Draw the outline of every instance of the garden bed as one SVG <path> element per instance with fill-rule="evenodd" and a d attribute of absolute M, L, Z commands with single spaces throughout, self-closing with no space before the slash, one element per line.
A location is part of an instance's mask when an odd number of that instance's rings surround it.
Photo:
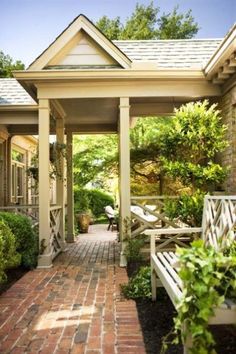
<path fill-rule="evenodd" d="M 146 350 L 146 354 L 154 354 L 161 353 L 162 342 L 162 338 L 170 332 L 173 326 L 173 319 L 176 312 L 164 288 L 158 288 L 158 296 L 157 301 L 153 302 L 147 299 L 137 299 L 136 304 L 140 323 L 144 339 Z M 236 353 L 236 326 L 231 326 L 222 325 L 218 326 L 210 326 L 216 342 L 215 350 L 219 354 L 229 354 Z M 171 345 L 165 354 L 183 354 L 183 347 L 180 345 L 177 346 Z M 138 264 L 133 265 L 131 264 L 127 269 L 129 277 L 133 274 L 138 267 Z"/>
<path fill-rule="evenodd" d="M 10 288 L 12 285 L 24 275 L 28 272 L 28 270 L 22 267 L 19 267 L 15 269 L 10 269 L 6 271 L 7 279 L 7 281 L 1 284 L 0 285 L 0 295 Z"/>

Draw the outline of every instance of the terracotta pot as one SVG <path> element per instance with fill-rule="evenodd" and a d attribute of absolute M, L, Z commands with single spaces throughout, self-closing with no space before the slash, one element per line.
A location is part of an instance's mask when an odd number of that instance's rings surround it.
<path fill-rule="evenodd" d="M 81 213 L 77 214 L 77 220 L 79 229 L 81 233 L 88 233 L 89 226 L 90 222 L 90 218 L 91 219 L 89 214 L 87 213 Z"/>

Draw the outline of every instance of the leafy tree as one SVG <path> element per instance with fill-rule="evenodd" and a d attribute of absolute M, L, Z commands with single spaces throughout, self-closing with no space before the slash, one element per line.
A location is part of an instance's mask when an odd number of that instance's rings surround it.
<path fill-rule="evenodd" d="M 106 16 L 102 16 L 98 21 L 96 24 L 96 25 L 108 38 L 116 40 L 119 39 L 120 35 L 120 34 L 123 30 L 123 26 L 121 22 L 120 21 L 120 17 L 117 17 L 113 19 L 110 19 Z"/>
<path fill-rule="evenodd" d="M 160 9 L 154 7 L 153 2 L 146 6 L 137 4 L 135 10 L 132 14 L 130 18 L 128 18 L 120 34 L 120 39 L 138 39 L 140 40 L 153 39 L 157 38 L 157 31 L 155 28 L 157 21 L 157 15 Z"/>
<path fill-rule="evenodd" d="M 136 40 L 159 39 L 178 39 L 191 38 L 198 32 L 199 28 L 192 15 L 191 10 L 186 13 L 178 13 L 178 7 L 175 7 L 171 13 L 163 14 L 158 18 L 159 11 L 160 11 L 159 7 L 155 7 L 152 0 L 147 6 L 137 3 L 134 11 L 124 24 L 122 24 L 119 17 L 112 19 L 110 19 L 106 16 L 101 17 L 96 24 L 99 29 L 109 38 L 113 40 L 117 40 L 120 39 L 125 40 L 131 39 Z"/>
<path fill-rule="evenodd" d="M 228 143 L 225 139 L 226 126 L 221 123 L 220 113 L 216 108 L 216 104 L 209 106 L 209 101 L 205 100 L 203 102 L 189 103 L 180 107 L 181 108 L 175 111 L 175 116 L 172 122 L 172 127 L 168 127 L 161 135 L 161 149 L 163 169 L 165 173 L 175 179 L 180 179 L 184 185 L 189 185 L 194 191 L 198 188 L 206 191 L 223 182 L 227 174 L 227 170 L 219 164 L 215 162 L 216 154 L 223 151 L 227 147 Z"/>
<path fill-rule="evenodd" d="M 194 20 L 190 9 L 186 14 L 178 13 L 178 6 L 176 6 L 172 12 L 168 14 L 163 14 L 158 20 L 159 29 L 158 30 L 158 37 L 161 39 L 189 39 L 193 37 L 197 33 L 199 29 L 198 24 Z"/>
<path fill-rule="evenodd" d="M 18 60 L 14 62 L 12 58 L 8 55 L 6 55 L 2 52 L 4 51 L 0 51 L 0 77 L 13 77 L 12 72 L 12 71 L 17 70 L 24 70 L 25 67 L 23 63 L 19 60 Z"/>
<path fill-rule="evenodd" d="M 74 167 L 74 179 L 76 184 L 81 187 L 85 187 L 88 183 L 92 183 L 94 187 L 99 188 L 106 188 L 106 184 L 111 178 L 115 176 L 117 172 L 118 150 L 118 146 L 117 144 L 118 140 L 116 135 L 112 134 L 108 135 L 79 136 L 75 138 L 74 143 L 74 150 L 75 152 L 73 157 Z"/>

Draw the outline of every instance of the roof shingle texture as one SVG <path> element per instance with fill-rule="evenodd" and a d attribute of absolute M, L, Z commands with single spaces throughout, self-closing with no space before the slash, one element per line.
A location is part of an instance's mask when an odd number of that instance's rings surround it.
<path fill-rule="evenodd" d="M 127 56 L 133 61 L 151 61 L 157 63 L 157 68 L 186 68 L 201 69 L 205 66 L 220 44 L 223 39 L 192 39 L 188 40 L 123 40 L 113 41 L 114 44 Z"/>
<path fill-rule="evenodd" d="M 36 103 L 31 97 L 17 81 L 16 79 L 12 78 L 1 78 L 0 81 L 0 105 L 35 105 Z"/>

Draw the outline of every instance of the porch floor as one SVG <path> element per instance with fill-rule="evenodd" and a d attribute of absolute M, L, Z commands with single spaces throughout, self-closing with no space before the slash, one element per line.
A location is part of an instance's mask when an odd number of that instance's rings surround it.
<path fill-rule="evenodd" d="M 116 241 L 116 233 L 108 232 L 105 225 L 97 225 L 90 227 L 90 233 L 78 237 L 76 243 L 68 245 L 68 250 L 56 258 L 53 268 L 46 270 L 34 270 L 27 273 L 7 291 L 0 296 L 0 353 L 10 353 L 14 354 L 23 353 L 59 354 L 76 353 L 95 354 L 146 353 L 142 334 L 135 302 L 121 297 L 119 284 L 127 282 L 126 270 L 119 267 L 119 245 Z"/>

